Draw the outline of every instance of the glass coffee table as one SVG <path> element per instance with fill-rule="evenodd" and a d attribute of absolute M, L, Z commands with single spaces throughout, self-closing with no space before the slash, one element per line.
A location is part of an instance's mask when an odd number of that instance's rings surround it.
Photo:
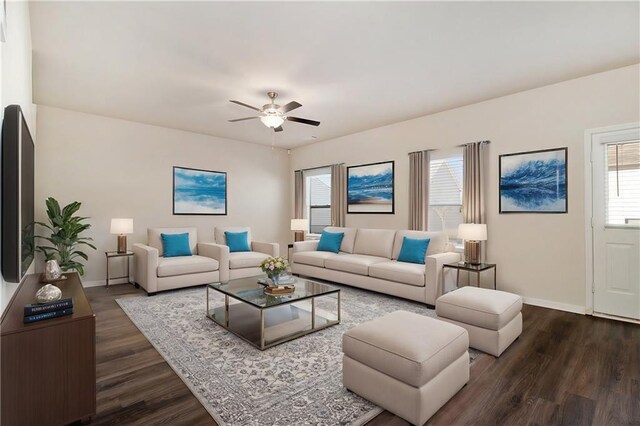
<path fill-rule="evenodd" d="M 232 280 L 226 283 L 213 283 L 207 285 L 207 317 L 234 334 L 262 350 L 340 323 L 340 289 L 304 278 L 296 277 L 295 290 L 292 294 L 280 295 L 265 294 L 263 286 L 257 281 L 265 276 L 257 276 Z"/>

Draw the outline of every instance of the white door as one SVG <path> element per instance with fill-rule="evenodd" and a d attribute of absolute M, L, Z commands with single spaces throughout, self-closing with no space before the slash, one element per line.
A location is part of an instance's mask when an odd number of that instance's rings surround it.
<path fill-rule="evenodd" d="M 592 134 L 592 166 L 593 210 L 592 214 L 594 294 L 594 312 L 640 320 L 640 127 L 630 127 L 623 130 Z"/>

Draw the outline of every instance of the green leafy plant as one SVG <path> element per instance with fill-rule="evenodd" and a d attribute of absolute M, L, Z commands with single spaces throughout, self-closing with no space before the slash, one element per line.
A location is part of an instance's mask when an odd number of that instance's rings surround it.
<path fill-rule="evenodd" d="M 48 241 L 52 245 L 37 245 L 36 251 L 43 253 L 47 260 L 57 260 L 59 265 L 63 271 L 77 271 L 80 275 L 84 275 L 84 266 L 80 259 L 88 260 L 88 256 L 77 248 L 82 245 L 97 249 L 91 242 L 93 238 L 87 237 L 81 237 L 80 234 L 89 229 L 91 225 L 84 222 L 89 218 L 75 215 L 81 206 L 81 202 L 73 202 L 61 209 L 60 205 L 56 199 L 49 197 L 46 201 L 48 219 L 49 223 L 35 222 L 51 231 L 50 236 L 36 236 L 36 238 Z"/>

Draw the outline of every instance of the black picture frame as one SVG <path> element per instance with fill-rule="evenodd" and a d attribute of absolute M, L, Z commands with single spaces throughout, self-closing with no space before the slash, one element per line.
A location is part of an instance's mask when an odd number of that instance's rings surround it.
<path fill-rule="evenodd" d="M 347 214 L 395 214 L 395 161 L 384 161 L 357 165 L 347 167 Z M 371 200 L 371 202 L 362 201 L 356 201 L 357 198 L 360 198 L 357 193 L 359 189 L 353 187 L 357 185 L 352 181 L 353 174 L 365 168 L 369 168 L 374 170 L 385 165 L 389 165 L 390 171 L 390 182 L 386 186 L 390 187 L 391 197 L 390 210 L 386 211 L 379 206 L 389 204 L 387 203 L 382 203 Z"/>
<path fill-rule="evenodd" d="M 189 167 L 173 166 L 173 214 L 179 216 L 179 215 L 200 216 L 227 216 L 227 191 L 228 185 L 227 172 L 223 172 L 212 170 L 196 169 Z M 202 190 L 207 192 L 208 202 L 213 203 L 218 203 L 223 202 L 223 209 L 212 209 L 212 211 L 206 211 L 207 207 L 203 204 L 203 194 L 197 194 L 198 188 L 192 188 L 181 190 L 179 186 L 176 188 L 176 177 L 178 176 L 184 179 L 187 176 L 199 176 L 205 179 L 209 179 L 213 182 L 221 177 L 223 182 L 222 191 L 217 191 L 211 190 L 203 186 Z M 188 203 L 193 203 L 202 205 L 194 208 L 191 212 Z M 176 200 L 176 196 L 180 191 L 186 199 Z M 218 194 L 222 192 L 223 195 Z"/>
<path fill-rule="evenodd" d="M 499 214 L 568 214 L 569 193 L 568 178 L 568 147 L 546 149 L 512 153 L 499 155 L 498 194 Z M 518 173 L 517 180 L 513 175 L 511 180 L 518 183 L 509 183 L 509 177 L 502 175 L 507 169 L 511 171 L 521 169 Z M 531 183 L 521 183 L 526 179 L 526 173 L 535 172 L 531 177 Z M 560 164 L 555 163 L 554 152 L 562 160 Z M 553 179 L 553 168 L 555 168 L 556 180 Z M 553 195 L 554 191 L 557 200 L 553 203 Z M 527 165 L 534 161 L 540 164 Z M 520 167 L 515 163 L 520 162 Z M 558 209 L 558 205 L 563 207 Z M 546 166 L 549 170 L 545 171 Z"/>

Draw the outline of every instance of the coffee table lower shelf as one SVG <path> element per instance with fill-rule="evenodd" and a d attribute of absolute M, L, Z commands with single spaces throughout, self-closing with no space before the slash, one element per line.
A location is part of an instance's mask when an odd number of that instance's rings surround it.
<path fill-rule="evenodd" d="M 207 294 L 207 317 L 217 324 L 261 350 L 266 349 L 321 330 L 340 323 L 340 291 L 326 295 L 320 295 L 307 299 L 294 301 L 269 307 L 259 308 L 240 300 L 224 295 L 224 305 L 209 308 L 209 294 Z M 316 298 L 321 299 L 336 299 L 336 308 L 334 312 L 317 306 Z"/>

